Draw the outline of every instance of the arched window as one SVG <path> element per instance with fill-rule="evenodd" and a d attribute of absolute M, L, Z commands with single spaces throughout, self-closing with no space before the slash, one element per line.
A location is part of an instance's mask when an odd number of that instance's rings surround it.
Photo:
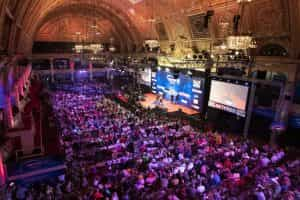
<path fill-rule="evenodd" d="M 280 56 L 284 57 L 288 56 L 288 53 L 286 49 L 285 48 L 278 44 L 268 44 L 264 46 L 260 49 L 259 55 L 262 56 Z"/>

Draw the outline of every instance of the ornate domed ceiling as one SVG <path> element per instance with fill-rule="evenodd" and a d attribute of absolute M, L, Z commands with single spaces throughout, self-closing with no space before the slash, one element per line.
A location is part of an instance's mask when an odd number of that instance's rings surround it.
<path fill-rule="evenodd" d="M 106 42 L 113 37 L 125 49 L 129 50 L 134 46 L 140 46 L 145 39 L 154 38 L 159 38 L 163 44 L 173 42 L 180 38 L 184 38 L 195 41 L 199 49 L 207 47 L 203 42 L 198 42 L 199 38 L 194 37 L 192 20 L 191 16 L 198 14 L 205 14 L 210 10 L 214 11 L 209 28 L 209 35 L 204 37 L 217 38 L 222 35 L 220 25 L 227 23 L 230 30 L 232 28 L 234 15 L 243 13 L 239 29 L 245 33 L 253 33 L 258 39 L 259 45 L 264 45 L 275 41 L 286 48 L 294 48 L 299 40 L 296 34 L 300 32 L 299 26 L 291 25 L 300 19 L 299 12 L 300 5 L 300 0 L 254 0 L 242 7 L 238 4 L 236 0 L 0 0 L 0 49 L 23 52 L 31 52 L 33 42 L 38 40 L 47 41 L 75 41 L 76 32 L 87 33 L 87 28 L 91 22 L 96 21 L 99 34 L 96 39 Z M 95 40 L 93 34 L 88 34 L 87 40 Z"/>
<path fill-rule="evenodd" d="M 97 21 L 92 17 L 76 15 L 62 15 L 52 19 L 48 21 L 40 27 L 38 31 L 35 36 L 35 41 L 66 42 L 79 42 L 83 41 L 100 43 L 104 41 L 108 41 L 112 38 L 117 38 L 119 42 L 121 36 L 111 22 L 111 21 L 105 19 L 101 19 L 97 18 Z"/>

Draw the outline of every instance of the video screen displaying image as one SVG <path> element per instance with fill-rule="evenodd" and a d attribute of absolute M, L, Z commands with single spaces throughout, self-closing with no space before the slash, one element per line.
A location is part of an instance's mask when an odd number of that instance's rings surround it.
<path fill-rule="evenodd" d="M 152 89 L 153 93 L 161 95 L 165 99 L 169 100 L 175 103 L 187 106 L 196 110 L 200 111 L 202 110 L 204 83 L 205 79 L 200 77 L 192 77 L 186 74 L 182 73 L 174 73 L 170 71 L 162 69 L 158 71 L 154 74 L 152 72 Z"/>
<path fill-rule="evenodd" d="M 246 116 L 246 110 L 249 87 L 246 85 L 240 85 L 216 80 L 212 80 L 211 85 L 211 87 L 209 99 L 209 107 L 210 107 L 226 111 L 235 114 L 239 116 L 244 117 Z"/>
<path fill-rule="evenodd" d="M 150 67 L 148 68 L 140 69 L 139 73 L 140 75 L 139 82 L 142 84 L 149 86 L 151 86 L 151 71 L 152 71 Z"/>

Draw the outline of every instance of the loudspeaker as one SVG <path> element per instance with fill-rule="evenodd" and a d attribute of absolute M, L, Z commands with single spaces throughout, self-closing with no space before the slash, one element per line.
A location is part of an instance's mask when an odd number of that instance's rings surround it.
<path fill-rule="evenodd" d="M 271 107 L 272 105 L 272 93 L 270 91 L 262 90 L 261 89 L 257 91 L 257 104 L 260 106 L 267 107 Z"/>
<path fill-rule="evenodd" d="M 208 10 L 210 11 L 207 11 L 206 15 L 204 17 L 204 27 L 207 28 L 208 28 L 209 21 L 210 17 L 214 15 L 214 11 L 212 10 Z"/>
<path fill-rule="evenodd" d="M 259 70 L 257 72 L 257 77 L 256 78 L 261 80 L 265 80 L 266 79 L 267 71 L 263 71 Z"/>
<path fill-rule="evenodd" d="M 175 44 L 171 44 L 170 47 L 171 51 L 175 51 Z"/>
<path fill-rule="evenodd" d="M 192 49 L 194 53 L 198 54 L 199 52 L 199 48 L 198 50 L 197 46 L 192 46 Z"/>
<path fill-rule="evenodd" d="M 217 75 L 221 76 L 225 74 L 225 68 L 221 67 L 218 67 L 217 70 Z"/>
<path fill-rule="evenodd" d="M 204 28 L 208 28 L 209 18 L 209 16 L 205 15 L 204 18 Z"/>
<path fill-rule="evenodd" d="M 206 15 L 209 16 L 209 17 L 214 15 L 214 10 L 208 10 Z"/>
<path fill-rule="evenodd" d="M 40 154 L 41 152 L 41 148 L 35 148 L 32 153 L 35 154 Z"/>
<path fill-rule="evenodd" d="M 237 32 L 238 30 L 239 21 L 241 17 L 240 15 L 236 15 L 233 17 L 233 21 L 234 27 L 233 25 L 234 29 L 234 32 Z"/>

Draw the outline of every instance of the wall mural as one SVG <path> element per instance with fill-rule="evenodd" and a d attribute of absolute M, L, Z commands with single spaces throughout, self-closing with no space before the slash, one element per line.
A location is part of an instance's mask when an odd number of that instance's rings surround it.
<path fill-rule="evenodd" d="M 191 28 L 191 34 L 193 39 L 201 38 L 203 37 L 207 37 L 208 35 L 208 28 L 209 27 L 205 26 L 205 14 L 201 13 L 203 14 L 198 14 L 189 16 L 189 21 Z"/>
<path fill-rule="evenodd" d="M 156 24 L 156 30 L 160 41 L 161 40 L 166 40 L 170 39 L 168 37 L 168 35 L 165 28 L 164 24 L 161 22 Z"/>

